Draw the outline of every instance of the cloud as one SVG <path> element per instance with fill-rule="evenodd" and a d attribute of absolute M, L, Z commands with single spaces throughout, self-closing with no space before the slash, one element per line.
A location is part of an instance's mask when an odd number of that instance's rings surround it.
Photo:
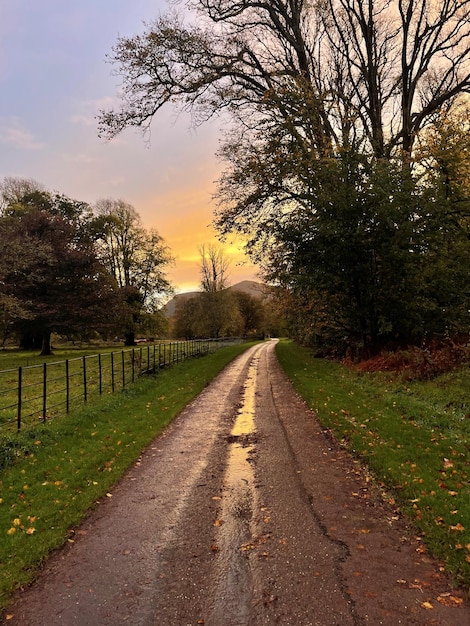
<path fill-rule="evenodd" d="M 71 123 L 75 125 L 91 127 L 90 126 L 96 127 L 96 120 L 93 115 L 79 114 L 75 114 L 70 117 Z"/>
<path fill-rule="evenodd" d="M 101 164 L 102 159 L 96 157 L 89 154 L 81 153 L 74 154 L 64 154 L 63 159 L 65 162 L 87 166 L 88 165 L 92 165 Z"/>
<path fill-rule="evenodd" d="M 36 150 L 40 149 L 44 146 L 35 139 L 33 134 L 25 127 L 20 119 L 15 117 L 10 117 L 8 118 L 0 118 L 0 144 L 8 145 L 21 150 Z"/>

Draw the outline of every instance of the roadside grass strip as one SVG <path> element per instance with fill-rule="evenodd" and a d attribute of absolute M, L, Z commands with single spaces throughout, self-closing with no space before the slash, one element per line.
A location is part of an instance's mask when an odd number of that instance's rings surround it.
<path fill-rule="evenodd" d="M 339 441 L 366 464 L 394 503 L 410 520 L 422 539 L 423 547 L 439 559 L 458 585 L 470 592 L 470 368 L 466 367 L 427 381 L 404 381 L 385 373 L 362 373 L 354 369 L 331 361 L 313 358 L 309 350 L 287 341 L 281 341 L 277 347 L 277 354 L 283 367 L 298 392 L 315 412 L 323 426 L 331 430 Z"/>
<path fill-rule="evenodd" d="M 162 371 L 155 377 L 145 377 L 117 394 L 103 396 L 64 417 L 53 419 L 46 424 L 0 440 L 0 500 L 0 609 L 6 606 L 14 590 L 32 581 L 40 567 L 51 551 L 73 540 L 74 530 L 90 509 L 98 505 L 101 498 L 112 497 L 112 487 L 129 467 L 138 459 L 142 451 L 186 405 L 192 399 L 235 357 L 254 343 L 245 343 L 222 348 L 209 355 L 189 360 Z"/>

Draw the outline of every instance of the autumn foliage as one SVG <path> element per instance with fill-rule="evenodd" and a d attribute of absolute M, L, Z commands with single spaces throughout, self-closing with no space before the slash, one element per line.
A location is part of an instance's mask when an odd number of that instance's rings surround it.
<path fill-rule="evenodd" d="M 360 372 L 389 372 L 400 375 L 404 380 L 429 380 L 439 375 L 450 371 L 460 366 L 470 364 L 470 344 L 462 342 L 447 341 L 432 342 L 428 345 L 419 347 L 413 346 L 401 350 L 383 352 L 354 366 Z"/>

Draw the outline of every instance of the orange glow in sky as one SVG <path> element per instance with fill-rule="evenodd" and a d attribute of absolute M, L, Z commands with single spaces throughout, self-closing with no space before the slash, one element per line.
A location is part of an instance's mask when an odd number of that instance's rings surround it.
<path fill-rule="evenodd" d="M 91 204 L 103 198 L 122 199 L 138 211 L 146 228 L 156 228 L 165 240 L 176 260 L 168 275 L 177 291 L 195 290 L 199 286 L 200 246 L 217 241 L 211 225 L 214 206 L 212 198 L 221 167 L 215 156 L 223 128 L 223 119 L 193 129 L 188 115 L 177 115 L 170 106 L 156 113 L 147 142 L 136 130 L 128 129 L 111 142 L 98 138 L 97 117 L 100 110 L 119 107 L 119 87 L 121 80 L 105 60 L 119 36 L 132 35 L 142 31 L 144 22 L 149 23 L 170 6 L 165 0 L 113 0 L 111 11 L 109 2 L 49 0 L 45 2 L 3 2 L 0 29 L 0 180 L 7 176 L 33 179 L 48 189 Z M 239 252 L 227 247 L 227 254 L 231 257 L 230 284 L 246 279 L 257 279 L 255 270 Z"/>
<path fill-rule="evenodd" d="M 175 258 L 175 264 L 169 268 L 168 274 L 177 291 L 193 291 L 199 289 L 200 275 L 200 249 L 203 244 L 214 243 L 221 246 L 230 263 L 228 274 L 229 283 L 234 284 L 243 280 L 259 280 L 256 275 L 256 269 L 249 261 L 239 246 L 228 243 L 221 243 L 211 225 L 212 215 L 211 208 L 201 204 L 200 208 L 194 205 L 193 210 L 186 211 L 183 216 L 172 217 L 167 214 L 160 220 L 158 230 L 170 247 Z M 178 198 L 173 195 L 173 201 L 177 202 Z"/>

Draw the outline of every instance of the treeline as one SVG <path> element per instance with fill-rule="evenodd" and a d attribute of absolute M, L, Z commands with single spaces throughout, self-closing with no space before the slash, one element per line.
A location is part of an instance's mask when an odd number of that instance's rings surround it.
<path fill-rule="evenodd" d="M 228 287 L 228 278 L 229 260 L 221 247 L 214 244 L 208 244 L 200 247 L 200 256 L 201 292 L 177 301 L 175 314 L 171 322 L 171 336 L 188 339 L 211 337 L 256 337 L 279 336 L 285 334 L 285 325 L 270 290 L 264 285 L 259 284 L 255 295 Z"/>
<path fill-rule="evenodd" d="M 470 106 L 470 1 L 396 0 L 254 1 L 190 0 L 187 7 L 194 12 L 189 20 L 172 12 L 157 19 L 139 36 L 119 39 L 110 56 L 123 81 L 121 107 L 100 114 L 101 134 L 112 138 L 131 125 L 147 130 L 155 113 L 170 101 L 193 113 L 196 124 L 223 112 L 227 121 L 219 155 L 227 165 L 219 181 L 216 226 L 222 235 L 236 233 L 246 237 L 248 254 L 263 268 L 264 278 L 277 288 L 293 336 L 319 347 L 322 353 L 368 355 L 386 347 L 421 343 L 435 338 L 468 336 L 470 324 Z"/>
<path fill-rule="evenodd" d="M 190 339 L 209 337 L 249 337 L 264 338 L 270 336 L 280 336 L 285 335 L 286 329 L 275 302 L 268 292 L 257 297 L 241 291 L 226 288 L 217 292 L 202 292 L 183 300 L 177 307 L 171 326 L 171 334 L 175 337 Z"/>
<path fill-rule="evenodd" d="M 168 248 L 157 231 L 144 229 L 136 209 L 121 200 L 102 199 L 92 207 L 86 203 L 46 189 L 34 180 L 6 177 L 0 184 L 0 239 L 2 251 L 0 258 L 0 330 L 2 342 L 15 337 L 23 349 L 41 349 L 43 355 L 51 353 L 51 334 L 57 333 L 71 340 L 79 339 L 125 337 L 125 345 L 133 345 L 137 333 L 160 333 L 165 322 L 159 310 L 161 297 L 173 291 L 164 273 L 172 259 Z"/>

